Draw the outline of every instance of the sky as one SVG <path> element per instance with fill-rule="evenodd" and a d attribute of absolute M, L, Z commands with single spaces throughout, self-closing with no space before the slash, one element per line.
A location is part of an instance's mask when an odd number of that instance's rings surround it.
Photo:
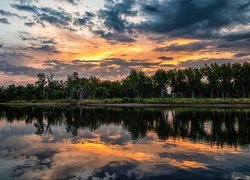
<path fill-rule="evenodd" d="M 117 80 L 125 77 L 131 69 L 143 70 L 150 75 L 158 69 L 197 67 L 216 62 L 220 64 L 229 62 L 234 63 L 248 61 L 250 57 L 250 0 L 120 0 L 5 0 L 0 2 L 0 85 L 33 83 L 36 79 L 38 72 L 53 73 L 57 79 L 64 79 L 70 74 L 77 71 L 81 77 L 97 76 L 102 79 Z"/>

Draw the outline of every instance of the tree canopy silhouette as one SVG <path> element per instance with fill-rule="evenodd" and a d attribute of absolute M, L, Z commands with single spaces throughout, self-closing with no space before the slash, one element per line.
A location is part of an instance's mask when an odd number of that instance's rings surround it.
<path fill-rule="evenodd" d="M 0 102 L 4 102 L 16 100 L 39 100 L 62 99 L 73 100 L 114 98 L 160 98 L 165 97 L 200 98 L 250 98 L 250 62 L 246 62 L 242 64 L 237 63 L 233 64 L 228 63 L 220 65 L 216 64 L 216 63 L 199 68 L 173 69 L 168 71 L 161 69 L 157 70 L 153 75 L 149 76 L 140 70 L 131 70 L 130 74 L 124 79 L 117 81 L 109 81 L 100 79 L 92 76 L 88 78 L 82 77 L 76 72 L 71 75 L 69 75 L 65 81 L 59 81 L 54 79 L 54 74 L 39 73 L 37 76 L 37 82 L 34 84 L 28 84 L 25 86 L 20 86 L 10 85 L 7 87 L 0 87 Z"/>

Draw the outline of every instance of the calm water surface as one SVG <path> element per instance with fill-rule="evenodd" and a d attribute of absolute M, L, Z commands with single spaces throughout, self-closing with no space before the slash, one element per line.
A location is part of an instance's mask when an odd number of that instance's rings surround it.
<path fill-rule="evenodd" d="M 90 108 L 56 107 L 50 108 L 28 107 L 14 107 L 0 106 L 0 179 L 93 179 L 167 179 L 171 178 L 180 179 L 250 179 L 250 109 L 242 108 L 164 108 Z"/>

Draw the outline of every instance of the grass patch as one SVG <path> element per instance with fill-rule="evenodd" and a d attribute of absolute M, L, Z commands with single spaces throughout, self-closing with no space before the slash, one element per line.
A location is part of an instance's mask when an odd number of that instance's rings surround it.
<path fill-rule="evenodd" d="M 95 99 L 75 100 L 42 100 L 22 101 L 11 101 L 6 103 L 10 103 L 20 104 L 29 103 L 76 103 L 97 104 L 105 104 L 103 103 L 110 104 L 116 104 L 129 103 L 150 104 L 250 104 L 250 98 L 224 98 L 226 99 L 218 98 L 213 99 L 207 98 L 114 98 L 112 99 Z"/>

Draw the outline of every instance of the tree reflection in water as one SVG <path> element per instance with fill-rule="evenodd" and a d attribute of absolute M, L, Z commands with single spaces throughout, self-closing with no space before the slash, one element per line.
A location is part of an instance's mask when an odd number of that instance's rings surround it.
<path fill-rule="evenodd" d="M 169 138 L 187 138 L 193 141 L 202 141 L 220 146 L 227 145 L 236 147 L 249 145 L 250 139 L 250 110 L 243 108 L 239 109 L 225 108 L 172 108 L 168 109 L 158 108 L 105 108 L 83 107 L 16 107 L 0 106 L 0 120 L 5 120 L 10 123 L 17 121 L 24 121 L 29 124 L 33 124 L 36 129 L 35 133 L 39 135 L 49 134 L 53 134 L 52 127 L 57 125 L 66 127 L 67 132 L 72 133 L 72 135 L 77 136 L 79 130 L 86 128 L 92 131 L 95 131 L 103 125 L 108 125 L 112 124 L 121 126 L 131 133 L 133 139 L 143 138 L 151 131 L 155 132 L 160 140 L 166 140 Z"/>

